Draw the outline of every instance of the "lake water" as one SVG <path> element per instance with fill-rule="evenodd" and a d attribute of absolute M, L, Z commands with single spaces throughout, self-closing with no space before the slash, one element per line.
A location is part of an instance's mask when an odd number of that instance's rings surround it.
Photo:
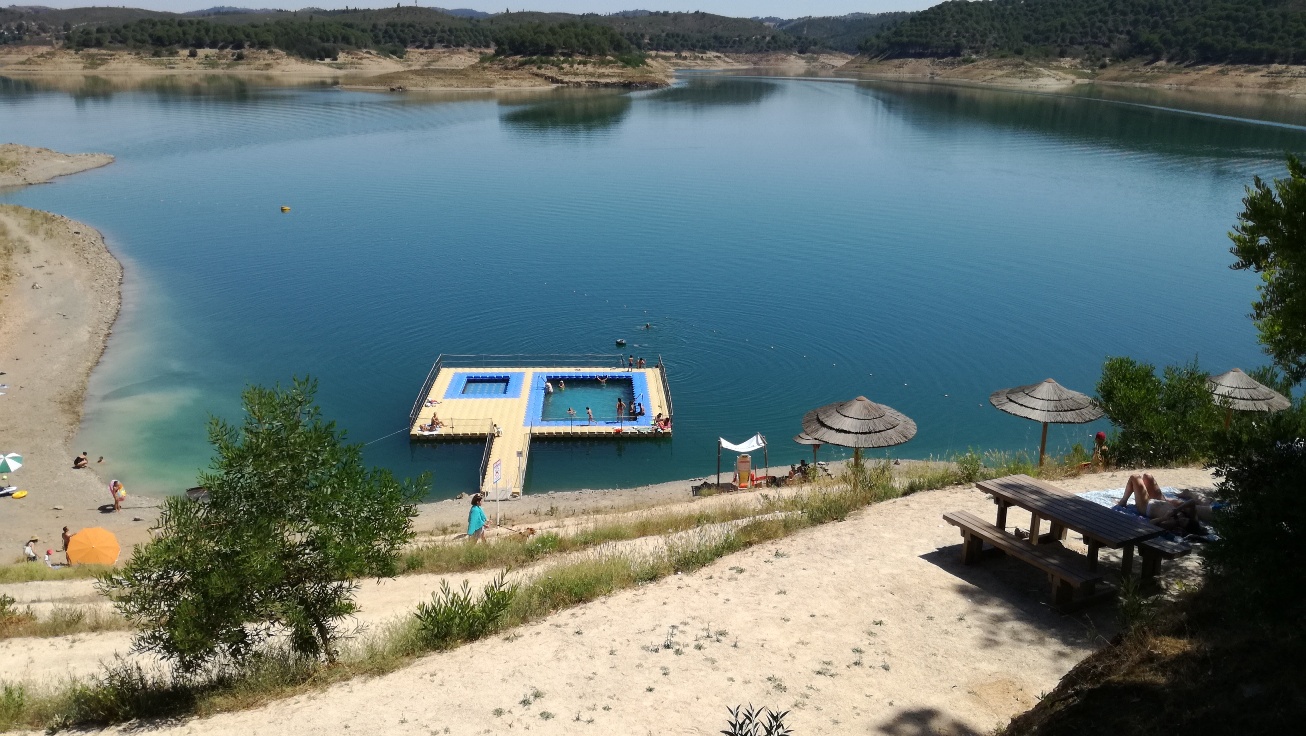
<path fill-rule="evenodd" d="M 536 444 L 527 490 L 638 485 L 713 472 L 718 435 L 737 442 L 759 431 L 771 439 L 771 464 L 794 462 L 809 451 L 790 442 L 806 409 L 863 394 L 915 418 L 920 434 L 892 455 L 921 458 L 974 449 L 1036 450 L 1040 426 L 993 410 L 989 392 L 1050 377 L 1090 393 L 1107 355 L 1128 355 L 1160 364 L 1199 359 L 1212 372 L 1264 363 L 1248 313 L 1256 279 L 1229 269 L 1228 236 L 1250 178 L 1282 174 L 1282 151 L 1306 149 L 1297 103 L 1225 104 L 1185 113 L 1160 93 L 1110 92 L 1063 96 L 910 84 L 695 75 L 668 90 L 636 93 L 560 91 L 502 96 L 377 95 L 324 88 L 261 87 L 230 80 L 123 92 L 90 87 L 71 93 L 0 79 L 0 138 L 59 150 L 109 152 L 118 162 L 53 184 L 0 193 L 0 200 L 62 213 L 100 228 L 126 267 L 125 307 L 91 387 L 78 449 L 109 457 L 113 475 L 138 488 L 177 492 L 209 461 L 205 422 L 211 414 L 239 421 L 241 387 L 309 374 L 320 380 L 319 403 L 357 441 L 369 441 L 366 458 L 406 476 L 432 469 L 441 496 L 474 484 L 479 447 L 411 447 L 400 429 L 431 362 L 440 353 L 607 353 L 623 337 L 629 354 L 666 361 L 677 413 L 673 441 Z M 1063 451 L 1099 426 L 1052 427 L 1049 446 Z"/>

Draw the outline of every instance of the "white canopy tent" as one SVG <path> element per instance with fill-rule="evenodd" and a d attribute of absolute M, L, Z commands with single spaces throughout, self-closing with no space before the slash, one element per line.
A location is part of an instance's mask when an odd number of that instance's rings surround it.
<path fill-rule="evenodd" d="M 717 485 L 720 486 L 721 466 L 721 449 L 727 449 L 739 453 L 750 453 L 758 449 L 762 449 L 764 453 L 764 474 L 769 474 L 769 460 L 766 447 L 767 443 L 764 436 L 759 433 L 741 443 L 736 444 L 719 437 L 718 444 L 718 472 Z"/>

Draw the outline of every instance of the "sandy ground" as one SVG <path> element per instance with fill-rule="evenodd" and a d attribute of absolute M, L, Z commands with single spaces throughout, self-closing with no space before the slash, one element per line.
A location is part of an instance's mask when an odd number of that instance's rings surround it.
<path fill-rule="evenodd" d="M 1105 68 L 1086 66 L 1080 60 L 1066 59 L 1032 62 L 1021 59 L 982 59 L 968 63 L 958 59 L 934 59 L 930 58 L 877 60 L 856 57 L 837 69 L 836 74 L 885 79 L 932 79 L 994 86 L 1041 90 L 1056 90 L 1087 83 L 1188 90 L 1207 92 L 1252 92 L 1281 94 L 1293 96 L 1306 95 L 1306 66 L 1274 65 L 1176 65 L 1163 62 L 1147 63 L 1135 61 L 1113 64 Z"/>
<path fill-rule="evenodd" d="M 940 515 L 961 508 L 989 518 L 994 508 L 986 495 L 961 487 L 920 493 L 871 507 L 849 518 L 724 558 L 697 573 L 676 576 L 563 612 L 489 640 L 430 656 L 390 675 L 353 681 L 250 711 L 148 727 L 165 733 L 314 733 L 395 734 L 532 732 L 566 734 L 581 732 L 711 734 L 723 727 L 726 707 L 748 702 L 793 710 L 792 724 L 799 733 L 985 734 L 1053 688 L 1064 673 L 1115 633 L 1116 612 L 1109 604 L 1062 616 L 1047 605 L 1048 585 L 1040 573 L 1017 561 L 994 559 L 970 568 L 960 565 L 959 534 Z M 95 662 L 127 651 L 129 635 L 115 632 L 71 637 L 0 641 L 0 671 L 39 681 L 93 670 Z M 445 578 L 425 574 L 365 585 L 359 595 L 364 624 L 409 614 Z M 0 590 L 38 608 L 57 602 L 83 605 L 94 594 L 88 582 L 10 584 Z M 1210 487 L 1213 478 L 1200 468 L 1154 471 L 1162 485 Z M 1070 491 L 1123 487 L 1127 473 L 1104 473 L 1058 482 Z M 1193 557 L 1166 565 L 1166 577 L 1191 576 L 1199 562 Z M 453 584 L 483 582 L 491 573 L 449 576 Z M 741 499 L 718 496 L 685 504 L 724 503 Z M 1103 567 L 1114 570 L 1119 555 L 1107 551 Z M 1013 513 L 1011 523 L 1027 526 L 1028 516 Z M 528 705 L 521 704 L 533 690 L 543 694 Z M 1073 535 L 1066 546 L 1083 548 Z"/>
<path fill-rule="evenodd" d="M 90 371 L 98 361 L 119 308 L 122 270 L 96 230 L 63 217 L 15 206 L 1 206 L 0 215 L 0 381 L 0 451 L 20 453 L 25 465 L 10 475 L 10 483 L 30 493 L 25 499 L 0 498 L 0 562 L 18 559 L 23 541 L 34 534 L 42 541 L 38 547 L 59 549 L 61 526 L 81 527 L 103 525 L 131 539 L 133 530 L 146 524 L 132 521 L 132 513 L 102 514 L 98 507 L 110 500 L 103 482 L 91 471 L 72 471 L 73 450 L 67 445 L 80 420 L 84 391 Z M 108 163 L 112 157 L 100 155 L 66 156 L 42 149 L 3 146 L 0 155 L 15 164 L 8 171 L 17 181 L 34 182 Z"/>
<path fill-rule="evenodd" d="M 57 177 L 100 167 L 112 163 L 114 157 L 104 154 L 65 154 L 42 148 L 33 148 L 16 144 L 2 144 L 0 148 L 0 187 L 21 186 L 47 182 Z"/>

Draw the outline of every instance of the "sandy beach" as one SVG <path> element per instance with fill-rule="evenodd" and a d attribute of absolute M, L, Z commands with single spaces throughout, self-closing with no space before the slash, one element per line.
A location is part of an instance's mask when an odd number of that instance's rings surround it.
<path fill-rule="evenodd" d="M 102 354 L 119 309 L 122 269 L 97 230 L 66 218 L 17 206 L 0 206 L 0 352 L 0 442 L 0 452 L 16 452 L 24 457 L 24 466 L 10 475 L 10 483 L 30 493 L 25 499 L 0 498 L 4 523 L 0 528 L 0 559 L 7 563 L 19 558 L 22 544 L 30 535 L 40 538 L 40 548 L 60 548 L 60 528 L 105 525 L 128 540 L 144 538 L 146 522 L 133 522 L 131 509 L 117 514 L 103 514 L 99 508 L 110 500 L 104 482 L 93 470 L 72 470 L 74 450 L 68 443 L 79 425 L 87 379 Z M 59 176 L 109 164 L 113 157 L 101 154 L 66 155 L 47 150 L 10 145 L 0 146 L 0 185 L 38 184 Z M 111 473 L 111 458 L 99 470 Z"/>

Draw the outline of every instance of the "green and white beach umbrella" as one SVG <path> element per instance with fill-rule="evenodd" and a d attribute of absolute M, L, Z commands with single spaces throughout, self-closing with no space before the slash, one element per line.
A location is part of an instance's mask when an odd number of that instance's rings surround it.
<path fill-rule="evenodd" d="M 14 453 L 11 453 L 0 456 L 0 473 L 5 473 L 12 472 L 23 466 L 23 458 L 19 455 Z"/>

